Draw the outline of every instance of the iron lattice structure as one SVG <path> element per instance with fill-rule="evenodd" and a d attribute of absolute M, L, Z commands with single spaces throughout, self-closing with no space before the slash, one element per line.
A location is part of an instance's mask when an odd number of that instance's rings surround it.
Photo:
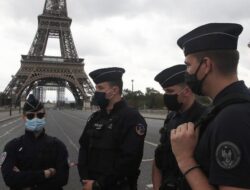
<path fill-rule="evenodd" d="M 60 87 L 68 88 L 72 93 L 78 106 L 82 107 L 85 101 L 89 101 L 89 97 L 93 95 L 94 91 L 94 88 L 84 70 L 84 59 L 79 58 L 75 47 L 70 28 L 72 19 L 68 17 L 67 11 L 66 0 L 46 0 L 42 14 L 38 16 L 38 28 L 34 39 L 30 49 L 27 55 L 21 55 L 21 66 L 15 76 L 12 76 L 12 80 L 5 89 L 5 94 L 14 96 L 16 104 L 25 98 L 30 92 L 33 89 L 40 86 L 45 86 L 52 83 Z M 49 38 L 59 38 L 61 56 L 45 56 L 46 47 Z"/>

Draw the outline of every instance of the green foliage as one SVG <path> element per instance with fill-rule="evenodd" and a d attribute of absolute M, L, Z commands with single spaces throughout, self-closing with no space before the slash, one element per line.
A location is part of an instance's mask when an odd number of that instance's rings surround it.
<path fill-rule="evenodd" d="M 212 104 L 212 101 L 209 97 L 205 96 L 196 96 L 196 100 L 203 105 L 208 106 Z"/>
<path fill-rule="evenodd" d="M 152 88 L 146 88 L 146 93 L 144 94 L 143 92 L 139 91 L 132 91 L 128 89 L 124 89 L 123 92 L 123 96 L 130 106 L 140 109 L 160 109 L 164 108 L 163 99 L 163 94 Z"/>

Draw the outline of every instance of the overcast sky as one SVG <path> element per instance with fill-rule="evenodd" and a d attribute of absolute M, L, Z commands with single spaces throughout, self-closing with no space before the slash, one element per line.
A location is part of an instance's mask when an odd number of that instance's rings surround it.
<path fill-rule="evenodd" d="M 242 24 L 244 28 L 238 43 L 238 48 L 240 52 L 240 62 L 238 71 L 240 79 L 245 80 L 247 86 L 250 86 L 250 49 L 247 45 L 250 40 L 250 1 L 248 0 L 182 0 L 71 0 L 67 0 L 68 16 L 73 19 L 71 29 L 79 58 L 85 58 L 85 69 L 86 73 L 102 67 L 109 67 L 113 66 L 122 67 L 126 69 L 124 76 L 124 88 L 131 88 L 131 80 L 134 79 L 134 90 L 140 90 L 144 92 L 146 87 L 152 87 L 162 92 L 160 86 L 153 80 L 155 75 L 165 68 L 178 64 L 182 64 L 184 60 L 184 56 L 182 52 L 176 44 L 177 39 L 187 32 L 198 26 L 211 22 L 234 22 Z M 11 79 L 11 75 L 15 75 L 20 67 L 21 54 L 27 54 L 31 45 L 37 29 L 37 16 L 42 13 L 45 0 L 0 0 L 0 40 L 1 44 L 0 55 L 1 64 L 0 75 L 0 91 L 3 91 Z M 54 53 L 58 51 L 57 43 L 50 42 L 48 49 Z"/>

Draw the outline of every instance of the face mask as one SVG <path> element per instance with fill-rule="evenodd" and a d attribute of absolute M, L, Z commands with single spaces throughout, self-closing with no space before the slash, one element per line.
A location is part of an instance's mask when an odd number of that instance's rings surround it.
<path fill-rule="evenodd" d="M 176 94 L 172 95 L 164 94 L 163 99 L 164 97 L 164 103 L 167 108 L 172 111 L 177 111 L 181 108 L 182 104 L 183 103 L 179 103 L 177 100 L 178 95 Z"/>
<path fill-rule="evenodd" d="M 29 120 L 30 119 L 26 119 L 25 127 L 28 131 L 37 132 L 41 131 L 43 129 L 46 122 L 45 123 L 45 118 L 39 119 L 40 118 L 36 118 Z"/>
<path fill-rule="evenodd" d="M 185 81 L 186 83 L 190 88 L 193 92 L 194 93 L 198 95 L 203 95 L 202 90 L 202 85 L 204 81 L 207 76 L 207 74 L 202 78 L 204 79 L 198 80 L 197 75 L 198 72 L 202 63 L 203 63 L 203 60 L 202 60 L 199 65 L 199 66 L 194 74 L 189 74 L 187 71 L 185 74 Z"/>
<path fill-rule="evenodd" d="M 106 93 L 104 92 L 97 92 L 97 90 L 94 94 L 93 99 L 93 104 L 98 106 L 102 109 L 104 109 L 108 106 L 109 102 L 109 99 L 106 98 Z"/>
<path fill-rule="evenodd" d="M 163 95 L 164 101 L 165 106 L 170 110 L 173 111 L 177 111 L 181 108 L 182 104 L 183 103 L 179 103 L 177 99 L 178 98 L 178 94 L 179 96 L 183 90 L 181 90 L 181 92 L 177 94 L 169 95 L 170 94 L 165 94 Z"/>

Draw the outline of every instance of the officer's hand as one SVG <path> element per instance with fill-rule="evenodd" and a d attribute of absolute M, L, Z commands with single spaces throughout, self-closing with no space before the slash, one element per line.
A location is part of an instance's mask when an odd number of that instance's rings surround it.
<path fill-rule="evenodd" d="M 15 166 L 14 165 L 13 171 L 18 172 L 20 172 L 19 168 L 18 168 Z"/>
<path fill-rule="evenodd" d="M 56 174 L 56 170 L 54 168 L 50 168 L 46 170 L 44 170 L 44 174 L 45 178 L 49 178 L 55 175 Z"/>
<path fill-rule="evenodd" d="M 170 140 L 171 138 L 171 144 L 173 152 L 179 165 L 183 162 L 191 161 L 193 160 L 193 156 L 194 150 L 196 146 L 198 140 L 198 136 L 199 132 L 197 127 L 197 129 L 194 128 L 194 124 L 190 122 L 189 123 L 185 123 L 181 125 L 179 125 L 176 129 L 172 129 L 171 131 L 171 135 Z"/>
<path fill-rule="evenodd" d="M 83 184 L 83 189 L 81 190 L 92 190 L 92 185 L 93 187 L 94 180 L 82 180 Z"/>

